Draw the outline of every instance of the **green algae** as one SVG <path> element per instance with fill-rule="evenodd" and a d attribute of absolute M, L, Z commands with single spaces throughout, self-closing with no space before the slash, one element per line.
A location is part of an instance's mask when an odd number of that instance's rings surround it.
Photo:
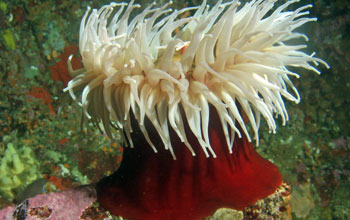
<path fill-rule="evenodd" d="M 5 41 L 6 46 L 10 49 L 12 50 L 16 49 L 16 47 L 14 35 L 10 29 L 6 29 L 8 30 L 5 30 L 2 36 L 4 41 Z"/>
<path fill-rule="evenodd" d="M 0 164 L 0 195 L 7 199 L 14 199 L 15 193 L 38 178 L 40 177 L 38 166 L 39 165 L 38 161 L 34 157 L 31 148 L 24 146 L 20 148 L 15 146 L 11 143 L 8 143 L 4 155 L 1 159 Z"/>

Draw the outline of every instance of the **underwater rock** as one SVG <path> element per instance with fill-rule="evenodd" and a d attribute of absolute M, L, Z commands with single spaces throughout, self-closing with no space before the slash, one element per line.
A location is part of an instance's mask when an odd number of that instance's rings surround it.
<path fill-rule="evenodd" d="M 75 188 L 59 192 L 46 194 L 42 194 L 30 199 L 26 200 L 20 204 L 16 207 L 11 206 L 0 211 L 0 220 L 13 220 L 13 216 L 16 219 L 34 220 L 43 219 L 68 220 L 80 219 L 86 209 L 96 201 L 96 193 L 93 186 L 83 186 L 81 187 Z"/>

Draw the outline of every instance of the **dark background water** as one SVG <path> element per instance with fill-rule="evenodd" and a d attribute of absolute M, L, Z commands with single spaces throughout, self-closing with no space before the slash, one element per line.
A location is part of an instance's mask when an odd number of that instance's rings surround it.
<path fill-rule="evenodd" d="M 17 174 L 14 167 L 4 167 L 0 174 L 0 207 L 4 207 L 22 191 L 24 187 L 36 179 L 45 178 L 49 179 L 50 184 L 44 186 L 46 191 L 62 190 L 73 186 L 94 182 L 115 170 L 121 159 L 121 146 L 117 143 L 113 143 L 94 128 L 90 131 L 80 129 L 80 109 L 62 89 L 69 78 L 66 65 L 67 56 L 73 53 L 79 57 L 77 52 L 78 36 L 80 21 L 88 5 L 97 8 L 110 1 L 63 1 L 13 0 L 14 1 L 0 1 L 0 134 L 1 141 L 0 148 L 1 165 L 6 157 L 5 152 L 11 144 L 19 155 L 24 170 Z M 350 1 L 307 0 L 292 5 L 289 10 L 308 3 L 315 5 L 310 11 L 312 17 L 318 17 L 318 21 L 307 24 L 299 31 L 309 35 L 308 52 L 317 51 L 316 56 L 328 62 L 332 69 L 320 67 L 321 75 L 304 70 L 298 71 L 302 78 L 293 80 L 301 95 L 302 100 L 300 104 L 286 103 L 290 118 L 286 126 L 281 126 L 281 122 L 277 118 L 277 134 L 268 134 L 264 123 L 260 131 L 260 145 L 258 151 L 279 166 L 286 181 L 292 185 L 292 204 L 303 204 L 301 207 L 294 205 L 292 209 L 294 218 L 309 219 L 350 219 L 350 106 L 350 12 Z M 202 1 L 175 1 L 173 8 L 197 5 Z M 18 180 L 9 190 L 1 181 L 5 178 L 15 176 Z M 79 58 L 72 63 L 77 69 L 80 65 Z M 151 1 L 138 1 L 143 7 Z M 277 5 L 286 2 L 280 0 Z M 168 1 L 158 1 L 161 4 Z"/>

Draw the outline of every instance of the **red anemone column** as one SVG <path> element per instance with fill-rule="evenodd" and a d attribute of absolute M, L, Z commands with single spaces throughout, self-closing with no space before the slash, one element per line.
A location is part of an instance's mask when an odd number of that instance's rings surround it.
<path fill-rule="evenodd" d="M 164 149 L 161 139 L 151 127 L 148 131 L 150 138 L 157 148 L 159 153 L 153 151 L 134 122 L 132 137 L 136 148 L 125 148 L 121 166 L 115 173 L 99 182 L 97 186 L 98 196 L 98 201 L 114 215 L 120 215 L 125 218 L 139 220 L 199 220 L 210 215 L 218 208 L 225 207 L 236 209 L 241 209 L 273 193 L 282 182 L 282 177 L 277 167 L 273 164 L 259 155 L 244 135 L 241 139 L 236 135 L 234 140 L 233 155 L 229 153 L 220 121 L 215 111 L 212 108 L 209 132 L 211 145 L 218 158 L 206 158 L 196 139 L 186 126 L 188 139 L 197 155 L 193 156 L 172 130 L 171 133 L 172 144 L 177 159 L 173 160 L 171 153 Z"/>

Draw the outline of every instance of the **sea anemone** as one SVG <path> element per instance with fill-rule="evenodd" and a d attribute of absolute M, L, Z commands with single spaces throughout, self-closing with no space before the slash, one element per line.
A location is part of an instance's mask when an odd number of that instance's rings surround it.
<path fill-rule="evenodd" d="M 65 89 L 82 106 L 83 118 L 91 120 L 111 138 L 115 139 L 112 128 L 120 130 L 126 146 L 121 166 L 115 174 L 100 181 L 97 186 L 99 201 L 114 214 L 135 219 L 200 219 L 222 206 L 240 209 L 274 192 L 283 179 L 277 167 L 257 154 L 252 147 L 250 135 L 258 142 L 258 133 L 261 116 L 266 120 L 269 130 L 275 134 L 276 127 L 275 116 L 280 116 L 284 125 L 289 118 L 283 99 L 300 102 L 299 93 L 288 76 L 300 77 L 297 73 L 290 71 L 299 67 L 320 73 L 314 66 L 320 63 L 328 68 L 327 62 L 301 51 L 307 46 L 290 44 L 294 38 L 308 39 L 305 35 L 295 32 L 296 28 L 316 19 L 307 17 L 309 5 L 302 6 L 294 11 L 286 11 L 287 7 L 298 0 L 290 0 L 273 10 L 275 0 L 254 0 L 241 6 L 238 0 L 224 3 L 220 2 L 209 8 L 204 0 L 200 6 L 174 10 L 168 9 L 171 2 L 158 8 L 152 3 L 136 16 L 131 16 L 132 10 L 141 6 L 132 1 L 128 3 L 112 3 L 97 10 L 88 8 L 81 22 L 79 37 L 79 47 L 84 69 L 73 70 L 68 59 L 68 68 L 73 78 Z"/>

